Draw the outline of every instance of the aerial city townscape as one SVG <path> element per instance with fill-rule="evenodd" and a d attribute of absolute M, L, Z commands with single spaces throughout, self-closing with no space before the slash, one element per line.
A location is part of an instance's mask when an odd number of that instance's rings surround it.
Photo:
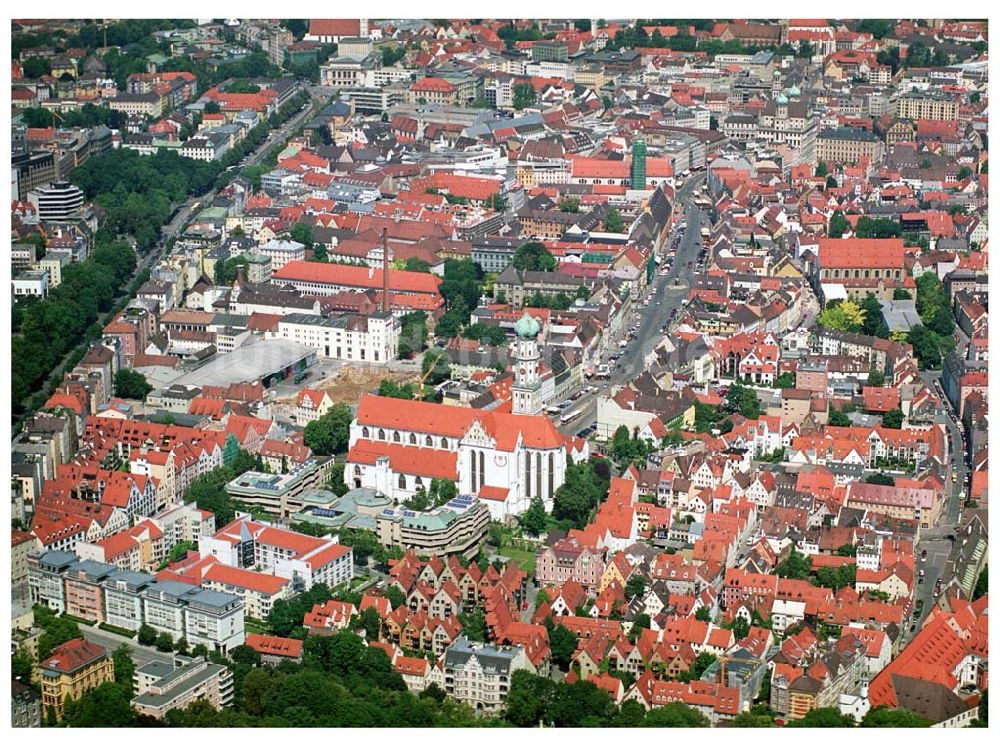
<path fill-rule="evenodd" d="M 22 727 L 444 727 L 840 727 L 987 727 L 988 30 L 986 21 L 903 19 L 596 19 L 15 20 L 12 26 L 11 139 L 12 725 Z"/>

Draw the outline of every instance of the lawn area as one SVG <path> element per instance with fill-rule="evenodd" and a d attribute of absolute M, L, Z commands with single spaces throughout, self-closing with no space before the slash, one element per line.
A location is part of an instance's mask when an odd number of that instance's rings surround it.
<path fill-rule="evenodd" d="M 265 635 L 269 635 L 269 631 L 265 625 L 260 621 L 254 620 L 250 618 L 246 618 L 244 621 L 245 632 Z"/>
<path fill-rule="evenodd" d="M 508 546 L 502 546 L 497 551 L 497 555 L 515 560 L 520 568 L 530 573 L 534 572 L 536 556 L 534 552 Z"/>

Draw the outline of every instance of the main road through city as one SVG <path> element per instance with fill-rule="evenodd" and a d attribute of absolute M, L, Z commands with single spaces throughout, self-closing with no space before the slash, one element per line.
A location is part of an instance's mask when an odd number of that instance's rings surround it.
<path fill-rule="evenodd" d="M 669 271 L 665 276 L 657 272 L 651 284 L 652 294 L 648 307 L 639 301 L 634 301 L 626 327 L 638 324 L 635 336 L 612 367 L 611 374 L 607 381 L 592 380 L 598 389 L 585 395 L 573 404 L 569 411 L 579 411 L 580 415 L 559 428 L 566 434 L 576 433 L 596 421 L 597 398 L 635 378 L 643 369 L 645 356 L 649 354 L 662 338 L 661 330 L 671 317 L 672 313 L 681 307 L 688 291 L 688 279 L 692 273 L 687 263 L 695 261 L 702 246 L 700 230 L 710 220 L 702 211 L 693 205 L 694 189 L 704 182 L 704 173 L 692 176 L 678 191 L 674 211 L 683 215 L 687 223 Z M 673 242 L 675 231 L 664 241 L 667 248 Z"/>
<path fill-rule="evenodd" d="M 180 233 L 193 216 L 195 205 L 208 204 L 215 198 L 215 189 L 204 195 L 191 197 L 184 203 L 169 222 L 161 228 L 161 242 L 155 247 L 144 254 L 139 255 L 136 268 L 131 278 L 123 282 L 121 289 L 113 300 L 112 306 L 116 306 L 126 297 L 130 283 L 145 270 L 151 267 L 164 255 L 168 241 Z M 316 87 L 307 87 L 310 98 L 305 108 L 268 136 L 244 161 L 241 167 L 257 165 L 276 144 L 284 142 L 297 128 L 303 124 L 316 108 L 326 100 L 323 89 Z M 61 371 L 73 353 L 73 348 L 52 368 L 53 372 Z M 30 396 L 21 404 L 26 406 L 30 400 Z"/>

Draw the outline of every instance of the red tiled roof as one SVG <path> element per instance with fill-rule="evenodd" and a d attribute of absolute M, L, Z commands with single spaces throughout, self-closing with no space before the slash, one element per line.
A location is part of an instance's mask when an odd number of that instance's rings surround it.
<path fill-rule="evenodd" d="M 448 81 L 444 79 L 436 77 L 426 77 L 413 84 L 410 88 L 411 91 L 420 92 L 429 92 L 450 94 L 456 90 L 456 86 Z"/>
<path fill-rule="evenodd" d="M 819 262 L 822 269 L 876 269 L 902 269 L 904 260 L 904 247 L 902 239 L 897 238 L 881 239 L 864 239 L 856 238 L 844 239 L 820 238 Z"/>
<path fill-rule="evenodd" d="M 393 399 L 365 394 L 358 406 L 356 418 L 359 425 L 402 429 L 455 438 L 463 436 L 476 421 L 480 422 L 486 432 L 496 438 L 498 450 L 512 451 L 519 436 L 526 447 L 533 448 L 554 448 L 565 442 L 548 417 L 483 411 L 424 402 Z"/>
<path fill-rule="evenodd" d="M 438 449 L 370 441 L 360 438 L 350 450 L 347 457 L 347 462 L 374 465 L 379 457 L 389 457 L 390 466 L 394 473 L 412 474 L 424 477 L 458 480 L 457 463 L 458 453 Z"/>
<path fill-rule="evenodd" d="M 81 638 L 75 638 L 53 649 L 52 656 L 40 663 L 43 668 L 53 669 L 65 673 L 72 673 L 107 656 L 107 651 L 104 647 Z"/>
<path fill-rule="evenodd" d="M 221 563 L 216 563 L 203 572 L 203 579 L 236 587 L 248 589 L 262 594 L 273 595 L 278 594 L 289 583 L 288 579 L 225 565 Z"/>
<path fill-rule="evenodd" d="M 360 36 L 361 24 L 359 19 L 311 19 L 309 27 L 309 35 L 314 36 L 342 36 L 355 37 Z"/>
<path fill-rule="evenodd" d="M 293 260 L 272 275 L 272 279 L 277 280 L 300 281 L 377 289 L 382 289 L 382 269 Z M 437 294 L 440 279 L 432 274 L 397 270 L 389 270 L 390 290 L 396 292 Z"/>
<path fill-rule="evenodd" d="M 304 643 L 300 640 L 275 636 L 269 636 L 253 633 L 247 633 L 245 637 L 245 644 L 259 653 L 292 658 L 301 657 Z"/>

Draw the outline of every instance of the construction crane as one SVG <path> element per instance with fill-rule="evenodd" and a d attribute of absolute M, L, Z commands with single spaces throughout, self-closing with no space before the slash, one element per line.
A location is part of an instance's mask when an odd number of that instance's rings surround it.
<path fill-rule="evenodd" d="M 414 393 L 414 398 L 422 401 L 425 400 L 425 385 L 426 381 L 438 363 L 444 358 L 445 354 L 444 351 L 436 356 L 432 364 L 422 376 L 419 383 L 419 393 Z"/>

